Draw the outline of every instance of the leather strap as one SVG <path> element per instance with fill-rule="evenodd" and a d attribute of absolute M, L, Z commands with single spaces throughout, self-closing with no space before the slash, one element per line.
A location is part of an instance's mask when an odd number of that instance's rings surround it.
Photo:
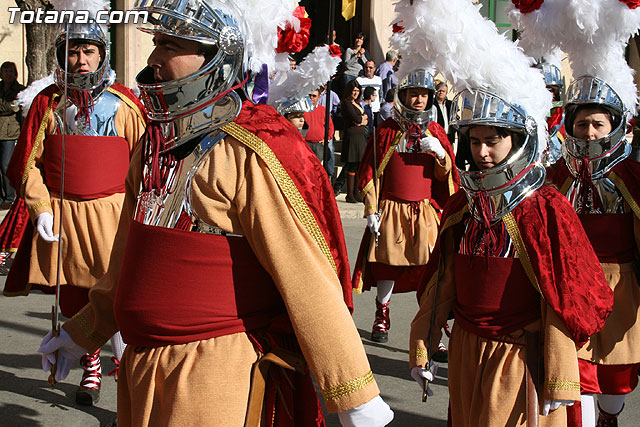
<path fill-rule="evenodd" d="M 302 374 L 305 368 L 305 361 L 300 355 L 283 349 L 277 349 L 265 355 L 256 362 L 253 367 L 251 386 L 245 422 L 245 427 L 260 427 L 262 418 L 263 406 L 266 386 L 269 370 L 272 366 L 279 367 Z"/>

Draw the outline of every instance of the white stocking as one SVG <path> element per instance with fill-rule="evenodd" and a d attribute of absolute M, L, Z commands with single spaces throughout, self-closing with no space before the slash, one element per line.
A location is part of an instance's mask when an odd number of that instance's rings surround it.
<path fill-rule="evenodd" d="M 110 341 L 111 341 L 111 343 L 114 355 L 119 362 L 122 358 L 122 356 L 126 347 L 126 345 L 123 341 L 120 332 L 116 332 L 112 337 Z"/>
<path fill-rule="evenodd" d="M 376 285 L 377 287 L 377 298 L 378 302 L 383 303 L 383 304 L 389 302 L 391 297 L 394 285 L 394 280 L 379 280 Z"/>
<path fill-rule="evenodd" d="M 613 415 L 618 414 L 623 408 L 626 395 L 625 394 L 619 395 L 613 395 L 603 394 L 597 396 L 598 403 L 601 409 L 606 412 Z"/>
<path fill-rule="evenodd" d="M 582 427 L 596 427 L 595 399 L 593 394 L 581 394 L 582 419 Z"/>

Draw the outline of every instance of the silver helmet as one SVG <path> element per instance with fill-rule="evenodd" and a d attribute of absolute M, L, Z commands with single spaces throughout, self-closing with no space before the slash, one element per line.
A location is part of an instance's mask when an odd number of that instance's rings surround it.
<path fill-rule="evenodd" d="M 452 108 L 452 119 L 450 124 L 458 130 L 459 136 L 458 156 L 462 156 L 468 164 L 468 168 L 458 169 L 460 176 L 460 182 L 470 201 L 480 192 L 486 193 L 492 202 L 488 213 L 491 223 L 499 220 L 525 198 L 545 182 L 545 169 L 540 159 L 540 148 L 538 138 L 538 127 L 534 119 L 518 106 L 510 103 L 492 93 L 481 89 L 473 90 L 465 89 L 454 97 Z M 504 161 L 490 169 L 478 170 L 471 156 L 469 130 L 476 126 L 491 126 L 508 130 L 512 136 L 512 150 Z"/>
<path fill-rule="evenodd" d="M 582 76 L 573 81 L 567 91 L 567 98 L 565 106 L 565 122 L 566 136 L 563 146 L 563 156 L 572 175 L 577 176 L 581 171 L 585 160 L 588 161 L 590 177 L 594 180 L 600 179 L 616 165 L 629 156 L 631 152 L 631 146 L 626 139 L 627 120 L 629 113 L 625 107 L 621 98 L 605 81 L 593 76 Z M 589 141 L 575 137 L 573 130 L 576 113 L 584 106 L 600 108 L 609 113 L 611 120 L 612 131 L 607 135 L 598 139 Z"/>
<path fill-rule="evenodd" d="M 104 82 L 108 79 L 110 71 L 109 60 L 109 43 L 104 32 L 99 24 L 93 22 L 86 24 L 73 23 L 69 24 L 61 24 L 58 30 L 55 41 L 56 55 L 55 83 L 60 87 L 64 87 L 65 81 L 69 89 L 74 90 L 93 90 L 102 86 Z M 98 67 L 95 71 L 87 73 L 74 73 L 65 71 L 67 63 L 66 41 L 75 42 L 79 41 L 89 44 L 97 45 L 101 50 L 101 61 Z"/>
<path fill-rule="evenodd" d="M 560 69 L 556 65 L 546 62 L 544 62 L 537 65 L 537 66 L 541 71 L 544 77 L 546 86 L 549 87 L 557 87 L 561 90 L 564 85 Z"/>
<path fill-rule="evenodd" d="M 433 75 L 425 69 L 416 69 L 408 74 L 401 80 L 396 88 L 394 99 L 394 116 L 396 120 L 405 130 L 409 128 L 411 124 L 416 124 L 425 130 L 429 123 L 434 120 L 432 107 L 435 90 L 435 87 Z M 405 103 L 405 95 L 407 90 L 412 88 L 428 89 L 429 95 L 429 102 L 424 110 L 418 111 L 410 108 Z"/>
<path fill-rule="evenodd" d="M 232 3 L 222 6 L 224 2 L 215 2 L 222 8 L 216 8 L 207 0 L 137 0 L 134 6 L 135 10 L 148 12 L 147 22 L 138 29 L 152 34 L 159 33 L 199 42 L 211 59 L 196 72 L 178 79 L 164 82 L 155 82 L 153 69 L 148 66 L 140 72 L 136 78 L 150 120 L 164 123 L 163 129 L 167 140 L 164 149 L 169 149 L 186 141 L 183 136 L 187 135 L 192 138 L 232 121 L 239 113 L 241 106 L 240 98 L 233 92 L 229 92 L 243 70 L 245 43 L 238 21 L 239 12 L 234 9 Z"/>
<path fill-rule="evenodd" d="M 311 100 L 308 96 L 301 99 L 293 100 L 289 100 L 279 103 L 276 107 L 276 111 L 283 116 L 293 113 L 308 112 L 314 111 L 314 107 Z"/>

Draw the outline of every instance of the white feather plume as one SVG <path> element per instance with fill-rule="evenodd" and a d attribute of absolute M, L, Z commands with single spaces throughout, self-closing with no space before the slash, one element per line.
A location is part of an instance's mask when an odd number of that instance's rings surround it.
<path fill-rule="evenodd" d="M 524 109 L 528 115 L 534 118 L 542 132 L 546 126 L 545 118 L 552 104 L 551 94 L 547 91 L 542 74 L 531 67 L 532 59 L 526 56 L 518 46 L 499 33 L 492 22 L 482 17 L 479 11 L 480 6 L 468 0 L 414 0 L 411 6 L 409 0 L 401 0 L 394 6 L 401 24 L 405 27 L 404 36 L 396 38 L 396 42 L 403 41 L 410 45 L 406 49 L 409 55 L 419 55 L 423 63 L 430 61 L 446 78 L 452 82 L 456 90 L 471 89 L 485 89 Z M 402 61 L 417 62 L 417 60 L 403 55 Z"/>
<path fill-rule="evenodd" d="M 47 87 L 54 83 L 54 79 L 53 74 L 46 77 L 35 81 L 23 90 L 17 94 L 16 100 L 14 102 L 18 104 L 22 109 L 22 113 L 23 117 L 26 117 L 29 110 L 33 101 L 38 94 Z"/>
<path fill-rule="evenodd" d="M 550 48 L 557 46 L 569 55 L 574 76 L 592 75 L 605 81 L 616 91 L 630 111 L 635 112 L 637 105 L 637 90 L 633 78 L 633 71 L 627 64 L 624 58 L 624 48 L 630 37 L 638 33 L 640 26 L 640 8 L 632 9 L 619 0 L 545 0 L 538 10 L 525 14 L 521 13 L 511 5 L 508 9 L 512 21 L 529 43 Z"/>
<path fill-rule="evenodd" d="M 276 49 L 278 45 L 278 28 L 285 29 L 288 22 L 295 28 L 300 29 L 300 21 L 292 14 L 298 5 L 298 0 L 209 0 L 208 3 L 215 9 L 219 9 L 228 13 L 239 20 L 239 26 L 245 40 L 245 68 L 255 73 L 260 72 L 263 64 L 267 65 L 270 72 L 279 71 L 286 71 L 289 67 L 288 55 L 284 53 L 277 54 Z"/>
<path fill-rule="evenodd" d="M 97 12 L 101 10 L 110 10 L 110 2 L 103 0 L 50 0 L 50 2 L 56 10 L 61 11 L 66 10 L 73 11 L 82 10 L 86 10 L 92 13 L 93 18 Z"/>
<path fill-rule="evenodd" d="M 324 45 L 316 48 L 293 70 L 286 71 L 286 77 L 280 79 L 274 84 L 269 86 L 269 104 L 274 106 L 286 101 L 300 100 L 309 94 L 312 90 L 316 89 L 325 84 L 336 71 L 341 59 L 330 54 L 328 46 Z"/>

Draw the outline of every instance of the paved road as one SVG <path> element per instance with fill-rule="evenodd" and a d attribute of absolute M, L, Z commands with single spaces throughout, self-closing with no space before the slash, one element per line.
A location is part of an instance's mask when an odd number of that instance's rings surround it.
<path fill-rule="evenodd" d="M 8 298 L 0 296 L 0 426 L 15 427 L 50 426 L 80 427 L 91 426 L 111 426 L 116 416 L 115 382 L 110 378 L 105 378 L 101 400 L 97 406 L 92 408 L 80 407 L 74 403 L 73 397 L 81 376 L 80 368 L 72 370 L 70 377 L 54 389 L 49 388 L 46 374 L 39 369 L 40 357 L 35 352 L 42 337 L 48 329 L 50 308 L 53 300 L 51 296 L 35 293 L 26 298 Z M 441 366 L 434 387 L 435 395 L 426 403 L 420 402 L 420 391 L 408 374 L 408 326 L 417 308 L 414 294 L 395 295 L 391 306 L 392 326 L 389 342 L 384 344 L 374 343 L 368 340 L 374 312 L 374 293 L 354 295 L 355 305 L 354 319 L 364 343 L 372 368 L 385 400 L 393 407 L 396 415 L 391 426 L 445 426 L 448 397 L 446 385 L 447 365 Z M 361 205 L 347 205 L 342 195 L 339 200 L 349 254 L 352 264 L 366 223 L 361 217 Z M 628 400 L 620 422 L 620 426 L 636 426 L 640 418 L 639 393 L 635 391 Z M 111 350 L 108 344 L 104 350 L 104 375 L 112 369 Z M 339 426 L 336 416 L 328 415 L 328 426 Z M 0 287 L 5 283 L 2 277 Z"/>

